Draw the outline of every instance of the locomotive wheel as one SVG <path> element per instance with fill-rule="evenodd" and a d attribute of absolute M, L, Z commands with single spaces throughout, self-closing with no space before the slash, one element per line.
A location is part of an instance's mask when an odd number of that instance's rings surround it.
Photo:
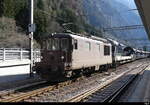
<path fill-rule="evenodd" d="M 117 63 L 116 62 L 112 64 L 112 68 L 116 68 L 117 67 Z"/>
<path fill-rule="evenodd" d="M 68 71 L 65 73 L 65 77 L 70 78 L 73 76 L 73 71 Z"/>
<path fill-rule="evenodd" d="M 76 70 L 73 72 L 73 76 L 78 77 L 82 75 L 81 70 Z"/>
<path fill-rule="evenodd" d="M 108 65 L 102 65 L 100 68 L 100 72 L 104 72 L 108 71 Z"/>
<path fill-rule="evenodd" d="M 105 65 L 105 67 L 104 71 L 106 71 L 107 72 L 109 67 L 107 66 L 109 65 Z"/>
<path fill-rule="evenodd" d="M 93 72 L 95 72 L 95 68 L 93 67 L 89 68 L 85 68 L 87 69 L 83 70 L 83 75 L 89 77 L 90 77 Z"/>

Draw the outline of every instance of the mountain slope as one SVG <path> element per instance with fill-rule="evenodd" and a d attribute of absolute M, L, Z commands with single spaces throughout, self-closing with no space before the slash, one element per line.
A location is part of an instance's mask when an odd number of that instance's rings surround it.
<path fill-rule="evenodd" d="M 106 28 L 117 27 L 124 26 L 137 25 L 141 25 L 142 23 L 140 18 L 137 13 L 133 12 L 135 11 L 130 11 L 131 8 L 130 8 L 117 0 L 84 0 L 83 7 L 84 5 L 84 11 L 87 16 L 87 18 L 90 24 L 91 24 L 94 26 L 101 28 Z M 144 29 L 139 29 L 140 28 L 132 30 L 127 30 L 117 31 L 119 30 L 109 31 L 109 33 L 110 33 L 114 36 L 120 39 L 122 39 L 128 41 L 134 45 L 140 45 L 141 47 L 141 43 L 149 42 L 148 41 L 136 40 L 131 40 L 134 39 L 147 39 L 147 37 L 146 33 Z M 144 43 L 143 45 L 145 45 Z"/>

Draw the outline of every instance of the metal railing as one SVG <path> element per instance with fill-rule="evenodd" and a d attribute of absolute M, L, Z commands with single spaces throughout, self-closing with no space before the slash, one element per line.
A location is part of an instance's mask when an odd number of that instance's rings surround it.
<path fill-rule="evenodd" d="M 41 60 L 41 51 L 39 50 L 34 50 L 33 55 L 33 63 L 38 62 L 42 61 Z"/>
<path fill-rule="evenodd" d="M 26 49 L 14 48 L 0 48 L 0 61 L 15 60 L 19 60 L 30 59 L 30 51 Z M 33 54 L 34 56 L 33 55 L 34 61 L 35 62 L 40 62 L 41 57 L 40 50 L 34 50 Z"/>

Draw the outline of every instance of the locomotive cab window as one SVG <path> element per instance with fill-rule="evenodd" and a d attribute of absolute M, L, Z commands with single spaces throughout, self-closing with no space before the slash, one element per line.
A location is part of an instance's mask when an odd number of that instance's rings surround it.
<path fill-rule="evenodd" d="M 105 44 L 104 49 L 104 54 L 105 56 L 109 56 L 110 54 L 110 46 L 106 46 Z"/>
<path fill-rule="evenodd" d="M 69 40 L 66 38 L 62 38 L 61 41 L 61 50 L 66 51 L 70 50 L 69 49 Z"/>
<path fill-rule="evenodd" d="M 48 40 L 47 43 L 47 48 L 48 50 L 52 50 L 55 51 L 60 50 L 60 39 L 58 38 L 52 38 Z"/>

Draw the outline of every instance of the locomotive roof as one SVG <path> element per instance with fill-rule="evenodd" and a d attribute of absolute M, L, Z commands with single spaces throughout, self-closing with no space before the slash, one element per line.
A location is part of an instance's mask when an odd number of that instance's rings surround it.
<path fill-rule="evenodd" d="M 107 43 L 112 44 L 112 43 L 116 45 L 120 45 L 125 47 L 129 47 L 130 46 L 126 46 L 114 40 L 110 39 L 106 39 L 94 36 L 85 36 L 77 34 L 63 33 L 53 33 L 55 34 L 51 34 L 51 35 L 47 37 L 49 38 L 53 37 L 62 38 L 77 38 L 82 39 L 80 38 L 85 39 L 96 41 L 100 41 L 104 43 Z M 140 51 L 134 48 L 132 49 L 136 52 L 140 52 Z M 150 53 L 150 52 L 146 51 L 143 51 L 143 53 Z"/>
<path fill-rule="evenodd" d="M 114 45 L 118 46 L 119 44 L 120 43 L 112 39 L 108 38 L 108 39 L 110 42 L 111 43 Z"/>
<path fill-rule="evenodd" d="M 49 37 L 65 38 L 63 37 L 68 38 L 78 38 L 82 39 L 80 38 L 84 39 L 88 39 L 92 40 L 99 41 L 106 43 L 108 43 L 110 42 L 106 39 L 94 36 L 85 36 L 78 34 L 62 33 L 56 33 L 54 34 L 53 34 Z"/>

